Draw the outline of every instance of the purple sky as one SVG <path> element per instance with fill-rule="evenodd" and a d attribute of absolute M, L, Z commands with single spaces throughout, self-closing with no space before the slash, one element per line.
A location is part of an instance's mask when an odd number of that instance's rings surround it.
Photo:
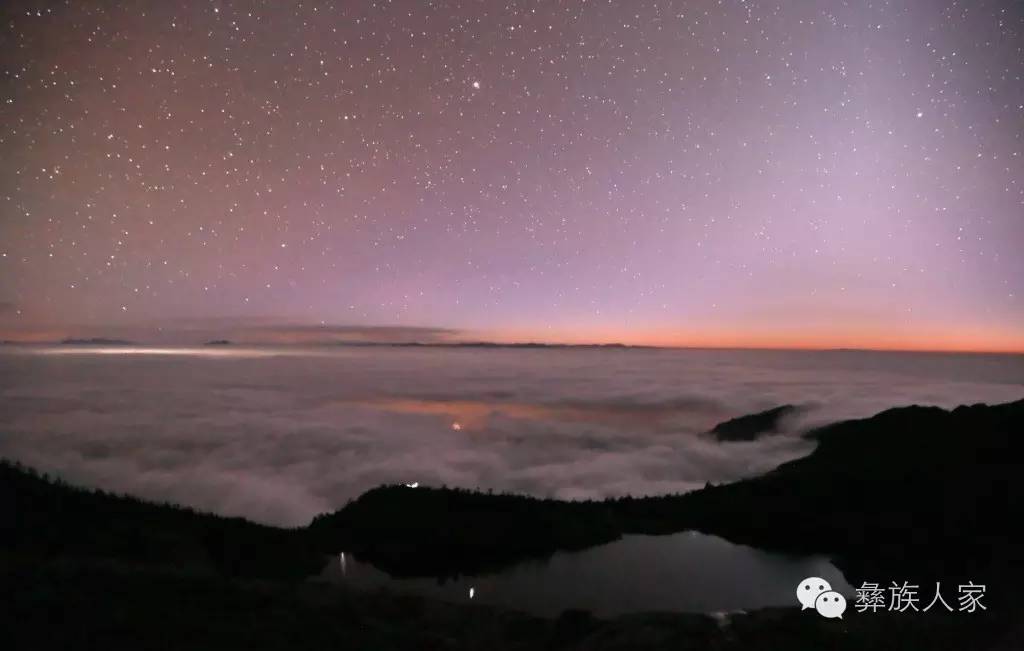
<path fill-rule="evenodd" d="M 602 341 L 693 345 L 822 346 L 1024 350 L 1024 13 L 1019 2 L 502 2 L 336 2 L 332 3 L 130 2 L 4 3 L 0 45 L 0 337 L 19 339 L 121 333 L 168 338 L 271 330 L 283 333 L 344 332 L 386 325 L 434 336 L 505 340 Z"/>

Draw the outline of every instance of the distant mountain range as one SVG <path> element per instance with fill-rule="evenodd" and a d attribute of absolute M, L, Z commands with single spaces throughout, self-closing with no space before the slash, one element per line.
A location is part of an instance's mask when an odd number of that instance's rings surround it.
<path fill-rule="evenodd" d="M 513 343 L 481 342 L 332 342 L 332 345 L 366 347 L 413 347 L 436 348 L 500 348 L 533 349 L 591 348 L 600 349 L 628 349 L 636 348 L 645 349 L 654 347 L 648 346 L 627 345 L 620 343 L 594 344 L 564 344 L 531 342 Z"/>
<path fill-rule="evenodd" d="M 382 347 L 403 348 L 474 348 L 497 349 L 509 348 L 516 349 L 561 349 L 572 348 L 595 349 L 650 349 L 658 347 L 642 345 L 630 345 L 619 343 L 593 344 L 566 344 L 533 342 L 511 343 L 485 342 L 387 342 L 365 341 L 325 341 L 317 343 L 306 342 L 293 345 L 306 346 Z M 61 345 L 148 346 L 156 346 L 160 344 L 105 337 L 93 337 L 89 338 L 66 338 L 57 342 Z M 237 342 L 227 339 L 214 339 L 202 343 L 206 346 L 244 345 L 253 346 L 267 346 L 290 345 L 273 342 Z M 1 340 L 0 344 L 25 344 L 46 345 L 46 342 L 21 342 L 14 340 Z M 178 344 L 184 346 L 190 344 Z"/>

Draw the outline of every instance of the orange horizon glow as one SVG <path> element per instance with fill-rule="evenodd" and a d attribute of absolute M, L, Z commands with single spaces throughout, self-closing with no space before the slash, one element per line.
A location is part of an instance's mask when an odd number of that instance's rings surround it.
<path fill-rule="evenodd" d="M 1024 354 L 1024 335 L 1012 332 L 971 332 L 945 333 L 937 332 L 916 334 L 895 332 L 891 333 L 871 332 L 855 336 L 849 333 L 795 333 L 779 332 L 757 333 L 724 329 L 684 332 L 660 330 L 630 333 L 618 331 L 548 333 L 545 339 L 532 338 L 529 332 L 503 331 L 492 339 L 501 343 L 536 341 L 541 343 L 584 344 L 616 344 L 671 348 L 762 350 L 792 350 L 815 351 L 842 349 L 888 352 L 984 353 L 993 354 Z"/>
<path fill-rule="evenodd" d="M 882 332 L 872 329 L 856 333 L 838 331 L 790 332 L 783 331 L 756 333 L 747 330 L 716 328 L 684 330 L 665 328 L 637 330 L 585 328 L 565 328 L 540 331 L 532 328 L 491 330 L 462 330 L 440 340 L 376 341 L 318 336 L 315 331 L 303 335 L 242 332 L 221 334 L 175 341 L 173 333 L 156 341 L 144 334 L 128 332 L 118 328 L 110 329 L 66 330 L 58 328 L 45 328 L 37 330 L 0 330 L 0 342 L 31 344 L 54 344 L 68 338 L 93 338 L 126 339 L 141 346 L 194 345 L 204 343 L 206 339 L 226 338 L 239 345 L 304 345 L 351 343 L 472 343 L 571 345 L 619 345 L 664 348 L 819 351 L 840 349 L 887 352 L 907 352 L 1024 354 L 1024 335 L 1012 331 L 965 330 L 954 333 L 938 332 Z"/>

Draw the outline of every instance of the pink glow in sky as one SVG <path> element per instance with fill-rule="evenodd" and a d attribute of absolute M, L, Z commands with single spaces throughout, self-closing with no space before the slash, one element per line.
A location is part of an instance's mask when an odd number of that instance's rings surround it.
<path fill-rule="evenodd" d="M 721 2 L 437 2 L 398 0 L 392 2 L 280 3 L 6 3 L 0 14 L 0 337 L 22 340 L 122 332 L 163 339 L 274 330 L 409 328 L 410 338 L 650 343 L 667 345 L 921 348 L 1024 351 L 1024 13 L 1016 2 L 799 3 Z"/>

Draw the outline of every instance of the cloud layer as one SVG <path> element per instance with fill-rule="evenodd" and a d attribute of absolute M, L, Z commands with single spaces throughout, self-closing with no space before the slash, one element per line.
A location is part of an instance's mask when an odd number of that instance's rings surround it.
<path fill-rule="evenodd" d="M 573 498 L 679 491 L 759 473 L 810 450 L 795 434 L 821 422 L 869 414 L 894 405 L 922 403 L 951 407 L 961 403 L 1009 401 L 1024 396 L 1024 357 L 866 353 L 801 353 L 657 350 L 512 350 L 372 348 L 198 349 L 156 355 L 113 349 L 102 355 L 63 348 L 10 348 L 0 353 L 0 453 L 80 483 L 283 525 L 299 525 L 380 483 L 414 481 Z M 812 404 L 813 408 L 785 424 L 786 433 L 751 443 L 718 443 L 703 434 L 718 421 L 784 403 Z"/>

